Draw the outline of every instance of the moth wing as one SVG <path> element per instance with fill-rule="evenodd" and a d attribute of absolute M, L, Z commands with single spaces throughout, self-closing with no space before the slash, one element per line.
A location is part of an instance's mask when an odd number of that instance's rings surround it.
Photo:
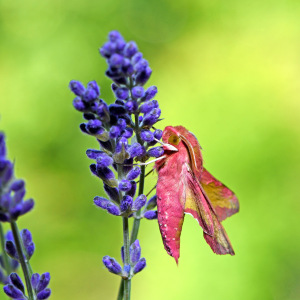
<path fill-rule="evenodd" d="M 186 185 L 185 176 L 182 176 L 182 165 L 177 164 L 173 157 L 168 157 L 158 168 L 158 180 L 156 189 L 157 201 L 158 219 L 159 227 L 165 249 L 170 256 L 174 257 L 177 263 L 180 255 L 180 237 L 182 229 L 182 225 L 184 220 L 184 205 L 186 189 Z"/>
<path fill-rule="evenodd" d="M 201 187 L 202 185 L 204 191 L 211 203 L 218 217 L 219 221 L 223 221 L 228 217 L 238 212 L 239 210 L 239 203 L 237 198 L 235 194 L 228 188 L 224 184 L 219 181 L 204 168 L 203 167 L 203 171 L 201 175 L 200 181 Z"/>
<path fill-rule="evenodd" d="M 203 229 L 204 237 L 206 241 L 209 245 L 215 254 L 229 254 L 234 255 L 234 252 L 228 237 L 215 212 L 212 205 L 200 184 L 195 178 L 191 172 L 189 172 L 188 179 L 188 183 L 189 189 L 187 190 L 187 194 L 185 206 L 185 212 L 190 214 L 198 221 L 200 225 Z M 203 219 L 208 229 L 209 230 L 205 230 L 201 224 L 201 220 L 203 223 Z M 201 207 L 206 208 L 201 210 Z"/>
<path fill-rule="evenodd" d="M 187 180 L 185 202 L 184 212 L 193 216 L 198 222 L 201 227 L 202 227 L 203 231 L 210 235 L 214 235 L 213 215 L 213 211 L 211 208 L 210 203 L 207 202 L 202 192 L 201 187 L 198 181 L 189 167 L 187 167 L 188 169 L 186 173 Z"/>

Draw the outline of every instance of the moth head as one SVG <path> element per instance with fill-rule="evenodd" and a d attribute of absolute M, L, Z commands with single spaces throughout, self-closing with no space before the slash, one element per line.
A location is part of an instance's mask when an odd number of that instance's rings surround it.
<path fill-rule="evenodd" d="M 177 147 L 180 142 L 180 138 L 175 128 L 171 126 L 169 126 L 164 129 L 162 138 L 163 144 L 163 149 L 166 151 L 178 151 L 178 147 Z"/>
<path fill-rule="evenodd" d="M 187 150 L 190 157 L 190 159 L 193 170 L 198 171 L 199 169 L 197 163 L 197 161 L 195 151 L 193 146 L 190 140 L 189 141 L 189 136 L 191 135 L 184 127 L 180 126 L 175 127 L 170 126 L 166 127 L 163 133 L 162 139 L 165 144 L 164 147 L 163 145 L 164 150 L 178 151 L 181 142 Z M 175 150 L 172 149 L 177 149 Z"/>

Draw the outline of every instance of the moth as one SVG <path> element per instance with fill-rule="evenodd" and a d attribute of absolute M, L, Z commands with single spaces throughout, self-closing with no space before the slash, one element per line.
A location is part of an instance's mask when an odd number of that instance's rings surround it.
<path fill-rule="evenodd" d="M 180 237 L 185 214 L 190 214 L 196 219 L 203 230 L 204 238 L 215 254 L 229 254 L 234 255 L 234 251 L 227 235 L 221 223 L 223 220 L 239 211 L 239 203 L 237 198 L 233 192 L 209 173 L 203 166 L 203 161 L 201 152 L 201 148 L 195 136 L 182 126 L 169 126 L 164 129 L 162 138 L 164 151 L 164 155 L 160 159 L 155 162 L 155 167 L 158 173 L 158 179 L 156 191 L 157 195 L 157 202 L 158 222 L 164 246 L 168 254 L 174 258 L 177 264 L 180 254 Z"/>

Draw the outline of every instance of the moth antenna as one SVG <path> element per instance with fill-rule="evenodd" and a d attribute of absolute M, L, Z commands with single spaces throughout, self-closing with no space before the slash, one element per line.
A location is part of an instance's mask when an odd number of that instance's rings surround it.
<path fill-rule="evenodd" d="M 188 152 L 190 156 L 192 164 L 192 167 L 196 169 L 195 170 L 199 171 L 196 161 L 196 158 L 195 153 L 193 147 L 186 137 L 185 137 L 181 135 L 180 136 L 180 137 L 186 145 L 188 149 Z"/>
<path fill-rule="evenodd" d="M 155 185 L 146 195 L 147 198 L 156 187 L 158 185 Z"/>

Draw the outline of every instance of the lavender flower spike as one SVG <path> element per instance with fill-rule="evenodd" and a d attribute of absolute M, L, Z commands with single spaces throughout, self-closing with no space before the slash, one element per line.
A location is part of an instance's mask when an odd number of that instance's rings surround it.
<path fill-rule="evenodd" d="M 6 269 L 6 273 L 17 268 L 19 262 L 22 267 L 28 296 L 25 296 L 25 287 L 20 277 L 14 272 L 9 275 L 9 279 L 4 277 L 0 269 L 0 280 L 6 284 L 3 288 L 6 295 L 14 299 L 24 300 L 27 299 L 35 299 L 39 300 L 46 299 L 50 296 L 51 292 L 49 289 L 45 289 L 49 282 L 50 278 L 49 273 L 45 273 L 40 277 L 37 285 L 33 288 L 33 283 L 30 278 L 31 267 L 29 261 L 34 253 L 35 248 L 30 231 L 26 229 L 19 231 L 16 221 L 21 216 L 30 211 L 34 205 L 33 199 L 24 200 L 25 192 L 25 181 L 16 179 L 14 175 L 14 168 L 13 164 L 6 156 L 6 148 L 4 134 L 0 132 L 0 222 L 9 222 L 12 231 L 7 233 L 4 238 L 2 228 L 0 232 L 1 238 L 1 243 L 5 245 L 5 252 L 1 257 L 0 263 L 1 267 Z M 77 82 L 70 82 L 70 88 L 79 96 L 83 95 L 85 89 Z M 6 258 L 6 252 L 12 259 Z"/>
<path fill-rule="evenodd" d="M 5 138 L 4 134 L 0 132 L 0 192 L 0 221 L 5 222 L 9 222 L 13 220 L 17 220 L 19 216 L 20 216 L 28 212 L 33 208 L 34 204 L 32 199 L 28 200 L 24 200 L 25 190 L 25 184 L 23 180 L 19 180 L 15 179 L 14 174 L 14 167 L 12 162 L 6 158 L 6 151 Z"/>
<path fill-rule="evenodd" d="M 71 81 L 69 86 L 75 97 L 73 104 L 76 110 L 82 112 L 84 119 L 88 121 L 79 125 L 82 132 L 89 135 L 98 140 L 100 149 L 91 149 L 87 150 L 87 156 L 95 161 L 90 167 L 91 172 L 103 181 L 104 190 L 110 200 L 98 196 L 94 198 L 94 204 L 106 210 L 113 215 L 122 217 L 124 244 L 122 248 L 123 269 L 115 259 L 108 256 L 103 256 L 103 263 L 109 271 L 123 277 L 122 286 L 118 299 L 130 300 L 130 280 L 134 273 L 140 272 L 145 266 L 146 262 L 145 258 L 140 259 L 140 248 L 137 236 L 140 219 L 145 215 L 150 218 L 154 218 L 155 212 L 142 210 L 146 203 L 147 199 L 143 193 L 145 174 L 145 165 L 134 166 L 140 162 L 146 162 L 151 156 L 156 157 L 161 156 L 163 152 L 161 147 L 153 147 L 162 136 L 162 131 L 152 126 L 160 119 L 161 112 L 157 100 L 152 99 L 157 95 L 157 86 L 144 87 L 151 75 L 152 70 L 135 42 L 131 41 L 127 42 L 118 31 L 111 31 L 108 36 L 108 40 L 99 50 L 102 57 L 106 60 L 108 67 L 105 74 L 113 81 L 111 86 L 115 102 L 110 104 L 99 98 L 100 92 L 96 82 L 89 83 L 85 86 L 78 81 Z M 135 218 L 131 237 L 129 237 L 129 217 Z M 139 190 L 136 198 L 137 180 L 139 176 Z M 135 241 L 130 247 L 130 241 Z"/>

